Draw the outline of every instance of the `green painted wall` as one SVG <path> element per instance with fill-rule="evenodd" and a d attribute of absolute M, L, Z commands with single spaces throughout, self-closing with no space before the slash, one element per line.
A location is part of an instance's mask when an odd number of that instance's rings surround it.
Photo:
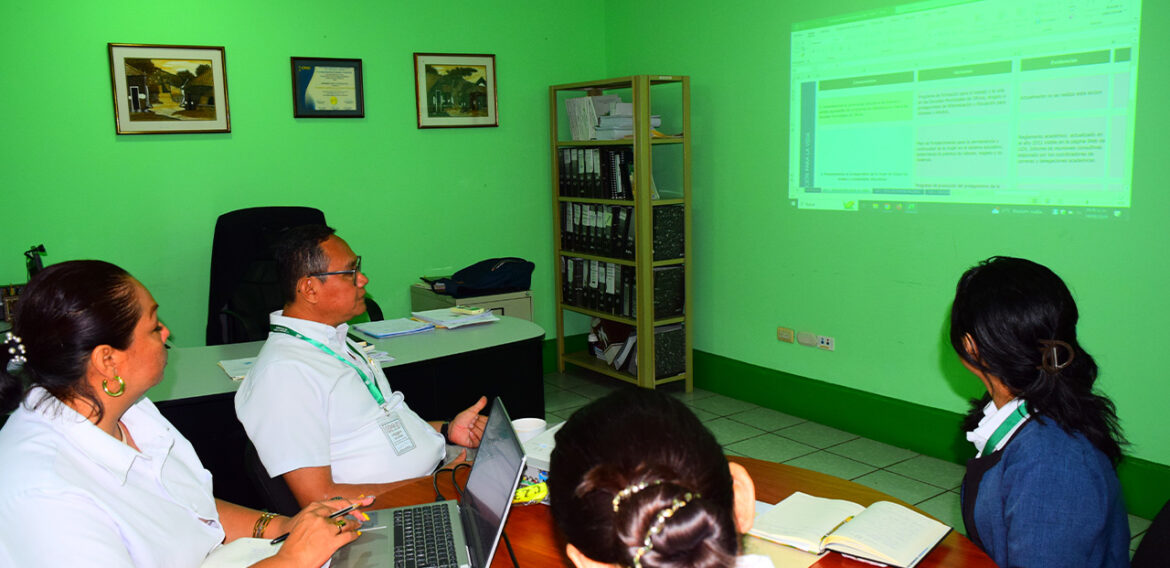
<path fill-rule="evenodd" d="M 965 412 L 967 398 L 980 394 L 980 384 L 958 365 L 942 333 L 958 274 L 978 260 L 996 254 L 1024 256 L 1049 265 L 1069 283 L 1081 308 L 1081 339 L 1103 369 L 1099 385 L 1115 402 L 1132 444 L 1131 455 L 1170 465 L 1170 444 L 1164 410 L 1170 398 L 1170 382 L 1163 362 L 1170 336 L 1164 323 L 1170 312 L 1170 269 L 1166 230 L 1170 216 L 1170 194 L 1164 190 L 1170 171 L 1166 145 L 1156 137 L 1170 129 L 1170 113 L 1162 95 L 1170 86 L 1170 42 L 1156 22 L 1170 22 L 1170 3 L 1144 1 L 1132 219 L 1094 223 L 1042 218 L 872 216 L 793 210 L 786 200 L 789 30 L 793 22 L 898 3 L 888 0 L 822 2 L 745 0 L 714 4 L 698 0 L 669 2 L 608 2 L 605 27 L 609 32 L 607 70 L 611 76 L 641 73 L 686 74 L 692 77 L 695 309 L 695 348 L 721 357 L 947 411 Z M 778 324 L 835 337 L 835 353 L 776 341 Z M 897 421 L 898 415 L 873 415 L 869 421 Z M 761 401 L 784 395 L 778 390 L 760 394 Z M 715 380 L 736 382 L 736 375 Z"/>
<path fill-rule="evenodd" d="M 1170 382 L 1159 364 L 1170 338 L 1161 321 L 1170 311 L 1170 296 L 1161 290 L 1170 275 L 1163 228 L 1170 217 L 1170 195 L 1161 190 L 1170 162 L 1156 134 L 1170 130 L 1168 111 L 1158 95 L 1170 88 L 1170 41 L 1148 22 L 1170 21 L 1170 5 L 1145 1 L 1132 219 L 1090 225 L 1050 219 L 882 217 L 795 211 L 786 205 L 785 191 L 788 37 L 791 22 L 894 3 L 886 0 L 833 2 L 735 1 L 717 7 L 696 0 L 609 2 L 570 12 L 536 1 L 429 4 L 360 0 L 331 15 L 311 2 L 259 3 L 212 0 L 197 7 L 114 1 L 11 3 L 3 8 L 0 46 L 13 55 L 0 80 L 0 101 L 7 110 L 0 139 L 0 192 L 6 213 L 0 245 L 0 283 L 23 281 L 22 251 L 39 242 L 49 247 L 48 261 L 101 257 L 124 265 L 154 292 L 180 346 L 202 343 L 212 225 L 219 214 L 236 208 L 276 204 L 318 206 L 365 259 L 371 291 L 389 315 L 408 310 L 407 287 L 417 276 L 457 268 L 484 257 L 516 254 L 534 260 L 538 324 L 553 330 L 547 118 L 547 85 L 635 73 L 671 73 L 692 75 L 694 178 L 696 348 L 720 357 L 945 411 L 960 412 L 980 388 L 956 363 L 942 335 L 953 283 L 963 268 L 993 253 L 1027 256 L 1051 266 L 1070 283 L 1082 308 L 1081 336 L 1103 369 L 1101 386 L 1117 403 L 1137 457 L 1170 465 L 1170 446 L 1159 411 L 1170 399 Z M 114 136 L 106 42 L 225 45 L 233 131 L 230 135 Z M 415 51 L 496 53 L 501 127 L 442 131 L 416 130 L 411 55 Z M 292 119 L 288 59 L 291 55 L 363 58 L 368 118 L 357 120 Z M 777 324 L 835 336 L 838 350 L 832 353 L 776 342 Z M 475 211 L 466 227 L 451 226 L 455 211 Z"/>
<path fill-rule="evenodd" d="M 565 14 L 530 0 L 443 3 L 359 1 L 340 4 L 211 0 L 197 3 L 81 2 L 5 3 L 0 25 L 0 48 L 13 55 L 0 80 L 0 102 L 7 109 L 0 145 L 0 191 L 5 211 L 0 249 L 0 283 L 25 281 L 22 251 L 43 242 L 49 263 L 76 258 L 102 258 L 122 265 L 152 289 L 178 345 L 203 344 L 212 229 L 218 214 L 239 208 L 267 205 L 317 206 L 363 258 L 371 292 L 388 314 L 405 314 L 409 310 L 408 286 L 421 275 L 449 271 L 491 256 L 522 256 L 538 263 L 534 279 L 538 323 L 553 329 L 549 183 L 547 85 L 604 75 L 601 10 L 576 11 L 577 26 L 565 28 Z M 107 42 L 225 46 L 232 129 L 230 134 L 116 136 L 114 130 Z M 500 127 L 494 128 L 418 130 L 416 123 L 412 52 L 495 53 L 497 63 Z M 293 119 L 289 56 L 363 58 L 367 112 L 364 119 Z"/>

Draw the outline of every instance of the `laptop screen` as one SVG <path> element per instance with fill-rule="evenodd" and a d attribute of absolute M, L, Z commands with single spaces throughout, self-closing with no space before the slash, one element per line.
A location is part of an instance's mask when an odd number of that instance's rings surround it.
<path fill-rule="evenodd" d="M 485 567 L 489 565 L 499 539 L 519 478 L 523 471 L 525 454 L 511 424 L 511 420 L 498 396 L 493 402 L 488 421 L 467 482 L 466 490 L 460 508 L 472 564 L 477 567 Z"/>

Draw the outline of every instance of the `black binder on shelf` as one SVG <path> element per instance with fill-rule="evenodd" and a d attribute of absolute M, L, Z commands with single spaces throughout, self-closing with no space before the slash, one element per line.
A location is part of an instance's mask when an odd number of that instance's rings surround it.
<path fill-rule="evenodd" d="M 681 323 L 654 327 L 654 353 L 655 365 L 654 374 L 656 379 L 666 378 L 685 372 L 685 329 Z M 637 377 L 639 371 L 639 363 L 636 351 L 632 357 L 629 371 Z"/>
<path fill-rule="evenodd" d="M 563 147 L 560 151 L 561 162 L 558 173 L 558 193 L 562 196 L 572 196 L 573 193 L 569 183 L 569 174 L 571 166 L 571 160 L 570 149 Z"/>
<path fill-rule="evenodd" d="M 655 327 L 655 378 L 664 378 L 685 372 L 685 331 L 682 323 Z"/>
<path fill-rule="evenodd" d="M 575 270 L 573 284 L 573 304 L 579 306 L 583 305 L 584 289 L 585 277 L 584 273 L 585 269 L 585 263 L 584 259 L 574 258 Z"/>
<path fill-rule="evenodd" d="M 664 319 L 683 315 L 684 307 L 684 266 L 662 266 L 653 268 L 654 288 L 654 319 Z"/>
<path fill-rule="evenodd" d="M 616 258 L 625 258 L 623 242 L 625 237 L 626 226 L 629 221 L 630 215 L 629 208 L 622 206 L 615 206 L 615 219 L 610 237 L 608 250 L 608 254 Z"/>
<path fill-rule="evenodd" d="M 653 260 L 665 260 L 683 258 L 685 247 L 684 236 L 685 210 L 682 204 L 653 206 Z"/>

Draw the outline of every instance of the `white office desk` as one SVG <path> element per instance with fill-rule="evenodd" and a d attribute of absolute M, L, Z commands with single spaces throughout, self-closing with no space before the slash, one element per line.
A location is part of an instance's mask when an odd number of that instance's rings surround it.
<path fill-rule="evenodd" d="M 411 408 L 426 420 L 448 420 L 482 395 L 502 397 L 512 417 L 544 417 L 542 345 L 545 330 L 533 323 L 519 318 L 503 317 L 497 322 L 368 341 L 396 359 L 382 365 L 393 389 L 402 392 Z M 172 348 L 162 381 L 146 393 L 169 421 L 191 442 L 206 468 L 213 473 L 216 497 L 254 507 L 262 505 L 245 474 L 243 458 L 247 438 L 234 413 L 234 393 L 240 387 L 217 365 L 219 361 L 257 356 L 263 341 L 228 345 Z"/>
<path fill-rule="evenodd" d="M 438 329 L 433 331 L 376 340 L 357 332 L 350 333 L 376 346 L 377 350 L 386 352 L 394 357 L 394 361 L 382 363 L 389 377 L 393 375 L 392 367 L 414 364 L 534 339 L 543 339 L 544 331 L 538 324 L 518 318 L 503 316 L 498 322 L 461 327 L 454 330 Z M 230 379 L 217 363 L 222 360 L 238 359 L 257 356 L 264 341 L 215 346 L 179 347 L 170 349 L 163 381 L 148 391 L 147 396 L 154 402 L 166 401 L 235 392 L 240 384 Z"/>

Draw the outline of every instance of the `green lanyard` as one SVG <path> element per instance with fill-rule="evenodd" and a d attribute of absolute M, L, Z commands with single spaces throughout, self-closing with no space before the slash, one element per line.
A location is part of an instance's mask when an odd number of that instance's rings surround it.
<path fill-rule="evenodd" d="M 322 351 L 332 356 L 355 370 L 376 402 L 383 408 L 387 408 L 386 401 L 379 388 L 375 382 L 359 367 L 349 360 L 341 356 L 325 345 L 290 328 L 280 325 L 270 324 L 270 331 L 278 333 L 283 333 L 302 340 L 312 345 Z M 352 351 L 361 358 L 365 359 L 354 347 L 347 342 L 346 345 Z"/>
<path fill-rule="evenodd" d="M 988 454 L 994 452 L 999 443 L 1016 425 L 1029 416 L 1026 406 L 1026 402 L 1022 402 L 993 433 L 984 447 L 984 454 Z"/>

